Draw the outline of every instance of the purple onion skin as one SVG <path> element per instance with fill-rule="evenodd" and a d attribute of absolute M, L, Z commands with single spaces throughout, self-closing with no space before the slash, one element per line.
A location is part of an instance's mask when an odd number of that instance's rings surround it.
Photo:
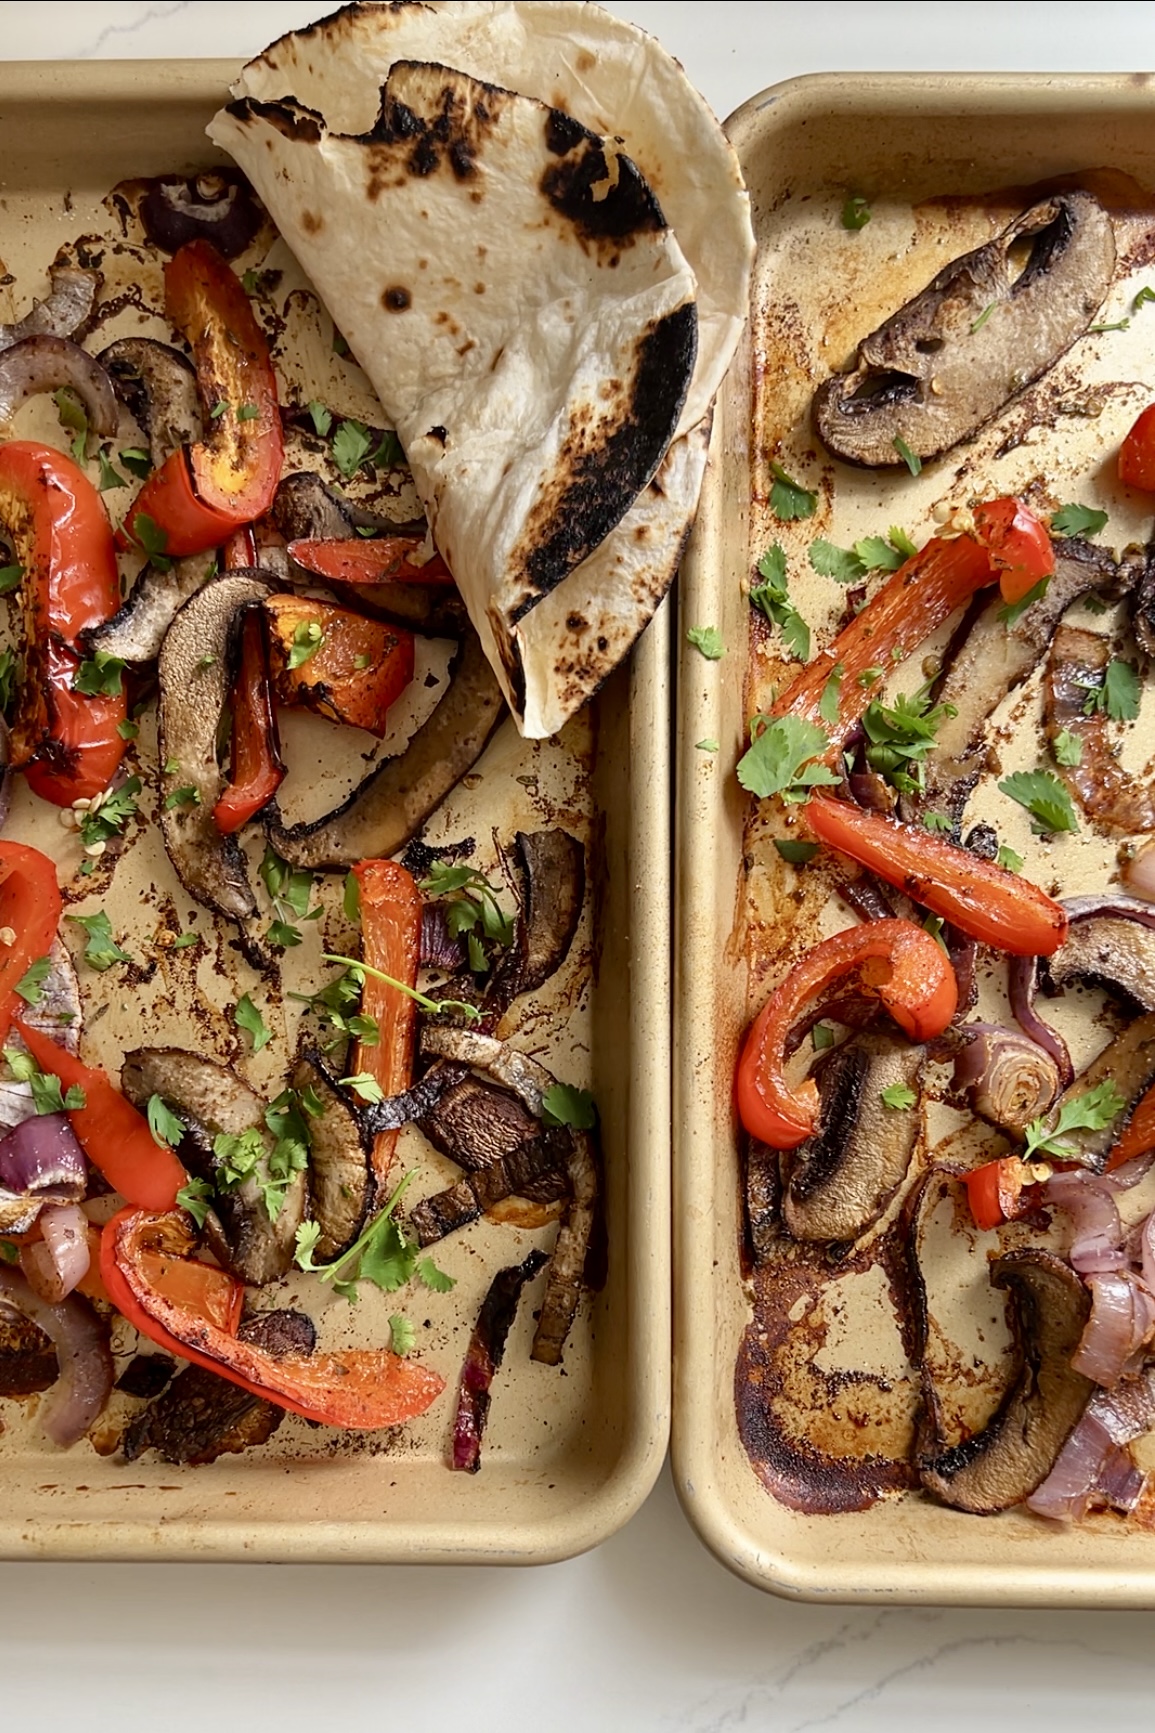
<path fill-rule="evenodd" d="M 65 1449 L 82 1438 L 102 1412 L 111 1391 L 114 1372 L 107 1326 L 86 1302 L 74 1294 L 56 1306 L 42 1300 L 35 1294 L 23 1276 L 5 1264 L 0 1264 L 0 1296 L 45 1332 L 56 1347 L 61 1375 L 40 1415 L 44 1431 L 53 1442 Z"/>
<path fill-rule="evenodd" d="M 55 1197 L 73 1197 L 78 1200 L 84 1197 L 87 1183 L 87 1165 L 81 1148 L 67 1118 L 62 1113 L 30 1117 L 0 1138 L 0 1187 L 18 1194 L 51 1191 Z"/>

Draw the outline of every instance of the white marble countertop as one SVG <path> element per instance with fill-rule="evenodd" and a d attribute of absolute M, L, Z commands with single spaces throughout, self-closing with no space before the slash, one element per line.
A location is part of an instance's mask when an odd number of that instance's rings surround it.
<path fill-rule="evenodd" d="M 682 1518 L 667 1476 L 629 1527 L 590 1556 L 534 1570 L 444 1568 L 0 1565 L 0 1701 L 6 1726 L 80 1723 L 121 1730 L 259 1729 L 276 1725 L 438 1729 L 464 1720 L 479 1733 L 536 1728 L 545 1733 L 673 1733 L 745 1727 L 787 1733 L 833 1725 L 860 1733 L 928 1725 L 943 1731 L 1045 1725 L 1064 1733 L 1093 1720 L 1144 1724 L 1155 1671 L 1149 1614 L 836 1608 L 778 1602 L 733 1579 L 704 1551 Z M 1155 7 L 1130 4 L 840 4 L 655 0 L 613 8 L 661 36 L 721 115 L 761 87 L 803 72 L 826 69 L 1123 70 L 1155 66 Z M 0 3 L 0 45 L 9 58 L 244 55 L 327 10 L 323 0 L 39 3 Z"/>

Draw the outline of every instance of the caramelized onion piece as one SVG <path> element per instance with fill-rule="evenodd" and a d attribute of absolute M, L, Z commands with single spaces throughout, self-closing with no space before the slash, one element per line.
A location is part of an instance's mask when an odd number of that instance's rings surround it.
<path fill-rule="evenodd" d="M 97 361 L 78 345 L 65 338 L 42 335 L 26 338 L 0 354 L 0 423 L 9 423 L 22 405 L 32 397 L 64 387 L 72 389 L 82 402 L 92 431 L 101 437 L 110 438 L 116 434 L 119 418 L 118 404 L 107 374 Z"/>
<path fill-rule="evenodd" d="M 960 1034 L 971 1037 L 956 1057 L 953 1081 L 956 1089 L 967 1095 L 974 1111 L 992 1123 L 1011 1132 L 1021 1133 L 1030 1122 L 1044 1113 L 1052 1106 L 1061 1086 L 1059 1068 L 1053 1056 L 1023 1034 L 997 1025 L 979 1023 L 964 1026 Z"/>
<path fill-rule="evenodd" d="M 112 1388 L 113 1370 L 107 1326 L 84 1300 L 73 1294 L 59 1304 L 48 1304 L 34 1293 L 22 1275 L 0 1263 L 0 1298 L 22 1313 L 51 1339 L 60 1363 L 60 1378 L 41 1414 L 44 1431 L 53 1442 L 65 1448 L 82 1438 L 103 1410 Z"/>

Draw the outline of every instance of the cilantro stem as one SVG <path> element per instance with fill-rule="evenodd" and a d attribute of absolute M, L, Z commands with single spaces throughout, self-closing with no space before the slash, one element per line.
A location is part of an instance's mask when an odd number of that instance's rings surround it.
<path fill-rule="evenodd" d="M 356 975 L 369 976 L 404 993 L 415 1001 L 421 1009 L 433 1014 L 449 1011 L 459 1011 L 474 1021 L 481 1021 L 482 1013 L 478 1008 L 465 1002 L 453 1000 L 434 1000 L 403 982 L 361 961 L 341 955 L 324 953 L 323 961 L 343 965 Z"/>

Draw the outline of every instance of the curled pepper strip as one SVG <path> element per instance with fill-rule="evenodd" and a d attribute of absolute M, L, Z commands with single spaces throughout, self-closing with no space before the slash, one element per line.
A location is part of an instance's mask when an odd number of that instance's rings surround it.
<path fill-rule="evenodd" d="M 864 866 L 971 937 L 1011 955 L 1050 955 L 1064 942 L 1069 922 L 1064 907 L 1028 880 L 951 843 L 946 839 L 852 804 L 819 797 L 809 801 L 803 815 L 814 836 Z"/>
<path fill-rule="evenodd" d="M 936 940 L 909 920 L 892 919 L 848 929 L 816 945 L 800 960 L 770 997 L 749 1032 L 738 1067 L 736 1102 L 745 1129 L 773 1149 L 793 1149 L 803 1143 L 816 1129 L 819 1105 L 818 1089 L 810 1078 L 794 1089 L 785 1077 L 786 1043 L 790 1030 L 810 1001 L 848 973 L 858 971 L 860 985 L 874 991 L 895 1020 L 913 1040 L 925 1040 L 943 1032 L 957 1007 L 957 983 L 949 960 Z"/>

